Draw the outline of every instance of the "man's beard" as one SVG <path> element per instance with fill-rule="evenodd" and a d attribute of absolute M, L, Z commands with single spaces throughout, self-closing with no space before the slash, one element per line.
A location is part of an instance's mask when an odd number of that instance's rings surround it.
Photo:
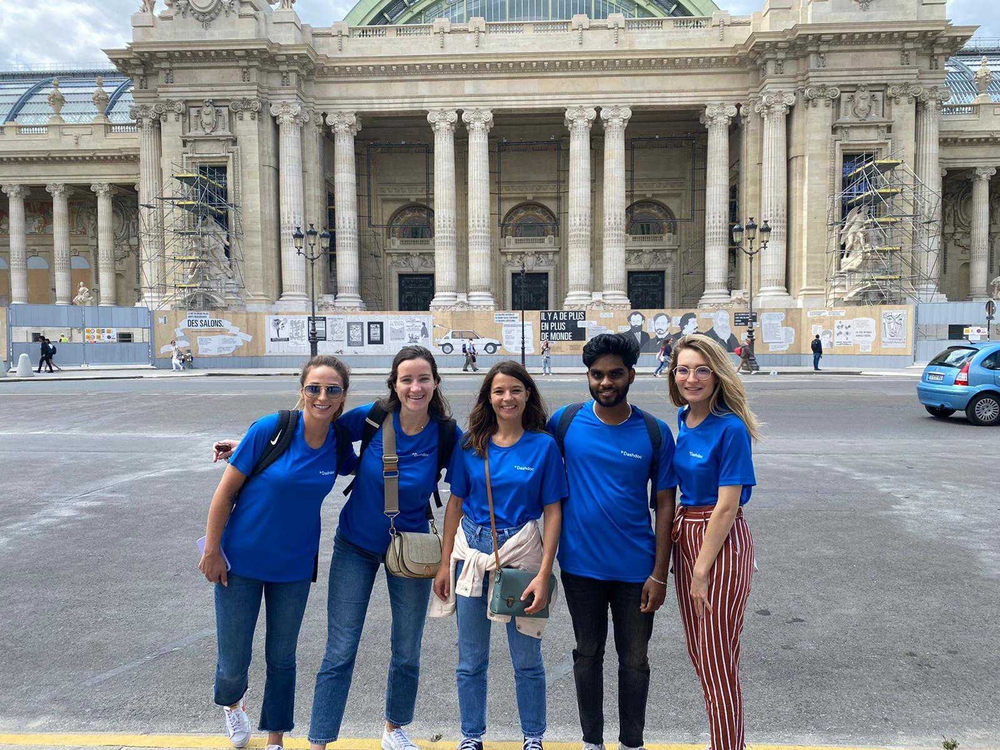
<path fill-rule="evenodd" d="M 607 403 L 599 396 L 599 389 L 592 387 L 589 388 L 592 398 L 604 408 L 612 408 L 617 406 L 626 400 L 629 390 L 629 385 L 627 384 L 621 389 L 616 389 L 614 393 L 615 398 L 612 403 Z"/>

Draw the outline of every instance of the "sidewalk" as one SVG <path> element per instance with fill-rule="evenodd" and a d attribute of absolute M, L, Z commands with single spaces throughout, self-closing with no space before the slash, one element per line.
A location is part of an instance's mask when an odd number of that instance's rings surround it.
<path fill-rule="evenodd" d="M 31 378 L 18 378 L 12 371 L 7 373 L 7 378 L 0 377 L 0 383 L 28 381 L 38 382 L 92 380 L 155 379 L 174 379 L 216 377 L 293 377 L 299 374 L 298 368 L 234 368 L 196 369 L 179 372 L 147 366 L 122 365 L 116 366 L 66 367 L 54 373 L 35 373 Z M 751 377 L 758 378 L 783 375 L 900 377 L 919 378 L 924 366 L 881 370 L 865 370 L 861 368 L 825 368 L 817 372 L 809 366 L 764 368 Z M 484 374 L 487 368 L 482 368 L 477 372 L 464 372 L 459 368 L 440 368 L 440 375 L 478 377 Z M 352 369 L 352 374 L 360 376 L 368 375 L 385 376 L 388 368 L 357 367 Z M 561 376 L 583 376 L 582 367 L 553 367 L 553 374 Z M 638 377 L 650 377 L 654 367 L 636 367 Z M 540 368 L 529 368 L 534 376 L 541 378 Z M 743 374 L 744 379 L 752 376 Z"/>
<path fill-rule="evenodd" d="M 225 736 L 217 735 L 183 734 L 179 735 L 95 733 L 66 734 L 31 733 L 27 734 L 0 734 L 0 750 L 32 748 L 44 748 L 48 750 L 71 750 L 84 747 L 115 748 L 122 750 L 139 750 L 143 748 L 158 748 L 232 750 L 232 745 Z M 327 745 L 334 750 L 381 750 L 380 739 L 365 738 L 361 739 L 342 739 Z M 877 750 L 872 748 L 837 746 L 772 745 L 753 743 L 753 750 Z M 704 744 L 646 743 L 645 750 L 704 750 Z M 436 741 L 416 740 L 421 750 L 454 750 L 457 741 L 444 739 Z M 285 738 L 284 750 L 308 750 L 309 744 L 305 737 Z M 521 741 L 489 741 L 489 750 L 521 750 Z M 546 750 L 579 750 L 580 742 L 550 742 L 545 743 Z M 247 747 L 254 749 L 266 747 L 266 738 L 259 732 Z"/>

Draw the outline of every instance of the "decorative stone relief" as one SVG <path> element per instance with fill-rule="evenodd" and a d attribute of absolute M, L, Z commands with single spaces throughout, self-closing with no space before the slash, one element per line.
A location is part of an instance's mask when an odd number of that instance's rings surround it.
<path fill-rule="evenodd" d="M 434 257 L 432 253 L 417 253 L 409 251 L 390 253 L 390 267 L 397 270 L 418 272 L 427 269 L 434 270 Z"/>
<path fill-rule="evenodd" d="M 296 0 L 268 0 L 269 4 L 274 5 L 278 5 L 278 10 L 292 10 Z"/>
<path fill-rule="evenodd" d="M 199 105 L 195 105 L 189 109 L 189 131 L 199 132 L 209 135 L 218 132 L 225 132 L 229 131 L 226 113 L 221 107 L 217 107 L 212 99 L 206 99 Z"/>
<path fill-rule="evenodd" d="M 869 11 L 874 0 L 855 0 L 858 4 L 861 11 L 865 12 Z"/>
<path fill-rule="evenodd" d="M 517 251 L 503 254 L 504 267 L 508 269 L 519 269 L 523 259 L 526 272 L 541 270 L 550 270 L 555 268 L 556 264 L 556 253 L 549 251 Z"/>
<path fill-rule="evenodd" d="M 665 250 L 658 250 L 636 249 L 626 251 L 626 265 L 630 267 L 639 268 L 646 270 L 663 268 L 667 266 L 670 261 L 670 254 Z"/>
<path fill-rule="evenodd" d="M 842 99 L 841 119 L 851 119 L 863 121 L 883 118 L 883 105 L 882 94 L 871 90 L 867 84 L 861 84 L 854 92 Z"/>
<path fill-rule="evenodd" d="M 891 99 L 893 104 L 899 104 L 904 97 L 908 103 L 912 103 L 923 94 L 923 88 L 921 85 L 909 83 L 893 84 L 889 86 L 886 93 L 889 99 Z"/>
<path fill-rule="evenodd" d="M 841 95 L 841 90 L 837 87 L 824 84 L 816 86 L 809 86 L 804 89 L 803 94 L 805 100 L 810 107 L 817 107 L 821 101 L 824 106 L 829 108 Z"/>
<path fill-rule="evenodd" d="M 47 102 L 53 111 L 49 121 L 53 123 L 60 123 L 64 121 L 61 116 L 61 112 L 67 101 L 60 91 L 58 78 L 53 78 L 52 85 L 53 89 L 47 98 Z"/>
<path fill-rule="evenodd" d="M 183 102 L 168 99 L 164 99 L 153 105 L 153 111 L 159 118 L 161 122 L 166 122 L 172 113 L 174 117 L 174 122 L 180 122 L 182 116 L 184 112 L 185 107 Z"/>
<path fill-rule="evenodd" d="M 232 12 L 236 12 L 236 0 L 175 0 L 175 7 L 182 17 L 187 17 L 189 14 L 205 28 L 207 29 L 218 16 L 223 13 L 228 16 Z"/>
<path fill-rule="evenodd" d="M 236 114 L 237 119 L 243 121 L 247 113 L 253 122 L 258 119 L 260 112 L 264 111 L 267 103 L 260 99 L 250 98 L 245 97 L 240 99 L 232 101 L 229 105 L 229 110 Z"/>

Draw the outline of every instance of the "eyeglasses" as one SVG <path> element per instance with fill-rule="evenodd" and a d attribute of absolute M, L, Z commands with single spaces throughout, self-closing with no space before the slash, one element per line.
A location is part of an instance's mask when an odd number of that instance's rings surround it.
<path fill-rule="evenodd" d="M 679 379 L 686 379 L 692 376 L 697 380 L 708 380 L 714 373 L 708 366 L 700 366 L 694 369 L 682 366 L 674 368 L 675 377 Z"/>
<path fill-rule="evenodd" d="M 326 394 L 329 398 L 334 399 L 340 398 L 344 392 L 343 387 L 338 385 L 330 385 L 324 386 L 311 384 L 303 387 L 306 396 L 313 399 L 318 398 L 325 388 Z"/>

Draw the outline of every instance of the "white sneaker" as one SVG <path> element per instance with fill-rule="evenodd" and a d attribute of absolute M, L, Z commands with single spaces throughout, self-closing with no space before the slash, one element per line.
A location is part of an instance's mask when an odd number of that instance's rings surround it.
<path fill-rule="evenodd" d="M 282 746 L 274 744 L 268 744 L 270 745 L 266 745 L 265 750 L 283 750 Z"/>
<path fill-rule="evenodd" d="M 226 721 L 226 728 L 228 736 L 234 747 L 243 748 L 248 745 L 251 734 L 250 722 L 245 703 L 246 693 L 234 708 L 223 707 Z"/>
<path fill-rule="evenodd" d="M 603 744 L 597 745 L 592 743 L 588 743 L 584 742 L 583 745 L 583 750 L 605 750 L 605 746 Z"/>
<path fill-rule="evenodd" d="M 630 748 L 621 743 L 619 743 L 619 750 L 645 750 L 644 746 L 641 746 L 637 748 Z"/>
<path fill-rule="evenodd" d="M 385 729 L 382 736 L 381 745 L 382 750 L 419 750 L 417 745 L 413 742 L 402 728 L 391 730 Z"/>

